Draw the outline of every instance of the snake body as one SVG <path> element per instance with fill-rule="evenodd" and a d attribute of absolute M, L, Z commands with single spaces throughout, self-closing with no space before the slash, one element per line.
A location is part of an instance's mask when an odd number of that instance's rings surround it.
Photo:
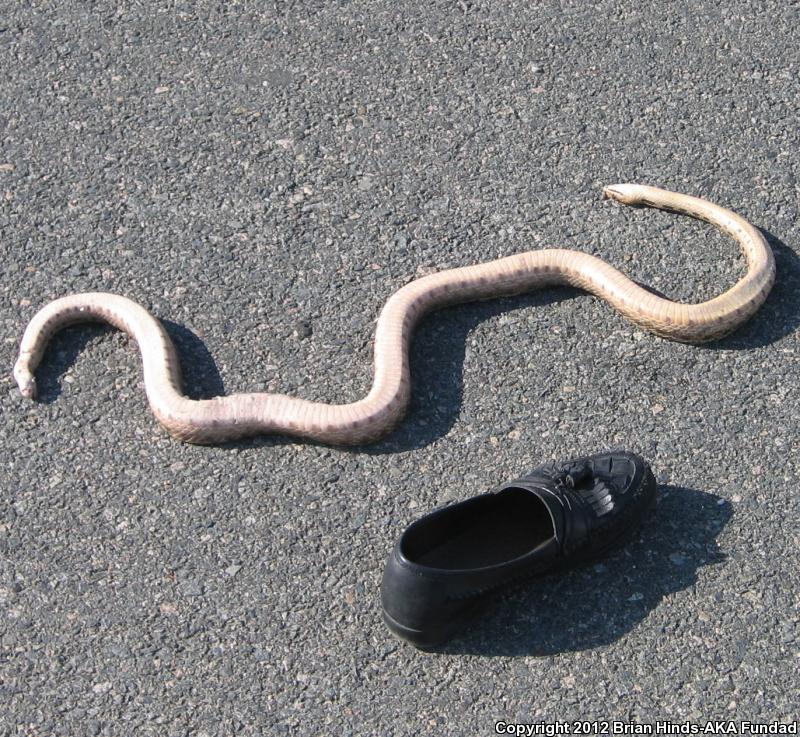
<path fill-rule="evenodd" d="M 47 304 L 32 318 L 23 336 L 13 374 L 24 396 L 35 398 L 36 386 L 33 374 L 41 359 L 50 336 L 66 325 L 90 320 L 107 322 L 131 335 L 140 347 L 147 398 L 156 418 L 177 439 L 195 443 L 213 443 L 256 434 L 278 433 L 330 444 L 363 444 L 385 435 L 402 417 L 410 396 L 409 349 L 416 323 L 429 311 L 446 305 L 518 294 L 550 285 L 574 285 L 603 299 L 626 318 L 657 335 L 677 341 L 704 342 L 726 335 L 754 314 L 766 298 L 775 280 L 775 266 L 772 252 L 759 230 L 735 213 L 699 198 L 637 184 L 616 184 L 603 189 L 605 196 L 625 204 L 645 206 L 686 214 L 717 226 L 739 243 L 749 264 L 746 275 L 722 295 L 700 304 L 682 304 L 657 296 L 641 287 L 603 260 L 585 253 L 558 248 L 523 253 L 480 264 L 438 272 L 410 282 L 390 296 L 378 318 L 374 342 L 374 381 L 366 397 L 348 404 L 326 404 L 274 393 L 247 393 L 195 401 L 182 394 L 178 358 L 172 342 L 158 320 L 144 308 L 126 297 L 105 293 L 84 293 L 64 297 Z"/>

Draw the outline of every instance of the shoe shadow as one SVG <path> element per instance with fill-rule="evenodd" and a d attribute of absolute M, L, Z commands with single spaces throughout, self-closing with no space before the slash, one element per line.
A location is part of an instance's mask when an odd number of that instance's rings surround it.
<path fill-rule="evenodd" d="M 701 567 L 720 563 L 725 559 L 715 540 L 733 514 L 731 503 L 710 493 L 674 486 L 660 486 L 658 492 L 658 503 L 644 523 L 639 535 L 616 553 L 592 565 L 563 574 L 542 578 L 516 592 L 501 597 L 491 612 L 456 639 L 434 651 L 441 654 L 468 654 L 486 656 L 550 655 L 599 647 L 614 642 L 628 633 L 654 610 L 666 595 L 689 588 L 697 582 L 697 573 Z"/>
<path fill-rule="evenodd" d="M 36 373 L 37 383 L 37 400 L 44 404 L 52 404 L 62 394 L 61 378 L 87 347 L 98 338 L 116 332 L 108 325 L 87 323 L 68 327 L 54 335 L 47 347 L 45 357 Z M 213 359 L 202 340 L 189 329 L 168 320 L 160 320 L 173 342 L 180 357 L 184 393 L 192 399 L 204 399 L 225 394 L 224 384 Z"/>

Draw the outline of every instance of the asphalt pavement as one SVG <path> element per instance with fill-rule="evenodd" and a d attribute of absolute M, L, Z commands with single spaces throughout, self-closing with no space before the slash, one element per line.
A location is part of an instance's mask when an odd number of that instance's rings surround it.
<path fill-rule="evenodd" d="M 493 735 L 499 722 L 797 720 L 800 710 L 798 387 L 800 372 L 799 7 L 789 2 L 384 2 L 9 1 L 0 8 L 0 260 L 0 423 L 0 735 Z M 776 254 L 778 283 L 761 311 L 732 337 L 701 347 L 668 342 L 634 327 L 598 299 L 568 288 L 447 309 L 423 320 L 412 348 L 413 400 L 406 419 L 392 435 L 373 446 L 344 450 L 267 437 L 213 448 L 181 444 L 164 433 L 147 408 L 135 343 L 110 327 L 75 326 L 54 337 L 39 373 L 42 402 L 24 401 L 9 375 L 25 323 L 48 300 L 77 291 L 112 291 L 132 297 L 162 319 L 178 347 L 188 394 L 197 398 L 250 390 L 279 391 L 328 402 L 358 399 L 370 386 L 374 320 L 388 295 L 417 275 L 538 248 L 561 247 L 592 252 L 675 300 L 707 300 L 745 273 L 737 245 L 702 222 L 601 200 L 602 185 L 630 180 L 708 198 L 737 211 L 763 230 Z M 405 525 L 440 504 L 476 494 L 541 462 L 613 447 L 635 450 L 652 462 L 661 500 L 635 540 L 607 560 L 500 598 L 489 616 L 437 653 L 421 653 L 393 638 L 381 620 L 378 590 L 385 558 Z"/>

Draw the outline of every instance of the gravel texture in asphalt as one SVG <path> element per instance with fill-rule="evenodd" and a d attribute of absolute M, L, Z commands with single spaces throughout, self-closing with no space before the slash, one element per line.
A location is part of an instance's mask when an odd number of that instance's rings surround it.
<path fill-rule="evenodd" d="M 11 0 L 0 7 L 0 365 L 8 367 L 0 381 L 0 735 L 491 735 L 501 721 L 797 719 L 800 654 L 798 384 L 800 380 L 799 143 L 800 8 L 784 0 L 681 3 L 471 1 L 236 2 Z M 674 299 L 705 300 L 726 288 L 745 271 L 737 246 L 702 222 L 601 201 L 602 184 L 643 182 L 705 197 L 736 210 L 764 230 L 776 254 L 778 279 L 757 317 L 729 338 L 701 347 L 663 341 L 630 325 L 600 300 L 566 288 L 447 309 L 422 322 L 412 348 L 413 400 L 406 419 L 392 435 L 371 447 L 342 450 L 269 437 L 215 448 L 184 445 L 169 438 L 148 412 L 135 343 L 110 328 L 77 325 L 54 337 L 40 371 L 41 403 L 23 400 L 9 374 L 25 322 L 49 299 L 82 290 L 114 291 L 138 300 L 164 321 L 178 348 L 188 393 L 196 398 L 248 390 L 280 391 L 325 401 L 355 400 L 370 387 L 374 320 L 388 295 L 417 275 L 537 248 L 564 247 L 593 252 Z M 648 457 L 659 481 L 660 504 L 631 544 L 603 562 L 504 596 L 487 618 L 437 653 L 424 654 L 394 639 L 382 624 L 378 591 L 384 560 L 405 525 L 441 503 L 474 495 L 541 462 L 611 447 L 625 447 Z"/>

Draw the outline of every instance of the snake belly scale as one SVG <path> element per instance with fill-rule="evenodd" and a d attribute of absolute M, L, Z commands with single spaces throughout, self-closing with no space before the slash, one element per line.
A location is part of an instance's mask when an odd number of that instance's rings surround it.
<path fill-rule="evenodd" d="M 447 270 L 416 279 L 392 294 L 378 317 L 374 342 L 374 382 L 366 397 L 348 404 L 327 404 L 274 393 L 245 393 L 194 401 L 182 394 L 177 352 L 160 322 L 144 308 L 126 297 L 105 293 L 86 293 L 67 296 L 47 304 L 32 318 L 23 336 L 13 374 L 24 396 L 36 397 L 35 372 L 50 337 L 65 325 L 87 321 L 106 321 L 135 338 L 141 351 L 146 395 L 155 417 L 175 438 L 194 443 L 216 443 L 251 435 L 273 433 L 294 436 L 333 445 L 364 444 L 382 437 L 402 418 L 410 396 L 409 349 L 415 325 L 424 314 L 442 306 L 517 294 L 551 285 L 572 285 L 603 299 L 628 320 L 664 338 L 687 342 L 704 342 L 727 335 L 756 312 L 774 284 L 775 266 L 772 251 L 760 231 L 734 212 L 702 199 L 643 185 L 619 184 L 603 188 L 604 196 L 625 204 L 652 207 L 688 215 L 713 224 L 738 242 L 749 264 L 745 276 L 721 295 L 700 304 L 684 304 L 665 299 L 645 290 L 605 261 L 580 251 L 548 249 L 523 253 L 480 264 Z"/>

